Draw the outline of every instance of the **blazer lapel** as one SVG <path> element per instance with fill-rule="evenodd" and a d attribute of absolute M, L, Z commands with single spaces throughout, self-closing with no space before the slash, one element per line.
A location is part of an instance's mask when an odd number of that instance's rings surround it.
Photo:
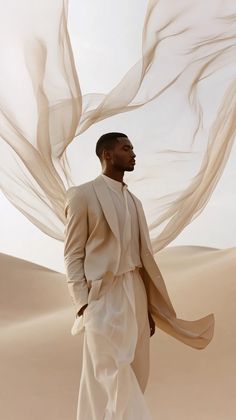
<path fill-rule="evenodd" d="M 95 190 L 95 192 L 100 203 L 105 216 L 108 223 L 113 233 L 117 239 L 119 241 L 120 241 L 119 230 L 118 221 L 114 205 L 110 194 L 109 193 L 107 186 L 104 179 L 103 179 L 102 175 L 100 175 L 94 180 L 93 181 L 93 186 Z"/>
<path fill-rule="evenodd" d="M 94 189 L 103 211 L 107 221 L 113 233 L 119 242 L 120 239 L 119 234 L 119 229 L 117 216 L 113 202 L 104 179 L 101 174 L 93 180 L 93 185 Z M 128 190 L 132 197 L 136 206 L 137 210 L 138 217 L 140 229 L 140 237 L 142 248 L 144 252 L 148 251 L 152 253 L 152 248 L 145 216 L 142 206 L 139 201 L 132 192 Z"/>
<path fill-rule="evenodd" d="M 142 206 L 139 201 L 134 194 L 129 191 L 129 192 L 131 195 L 136 206 L 138 216 L 140 231 L 140 237 L 142 248 L 145 252 L 149 251 L 149 252 L 153 253 L 153 252 L 150 240 L 148 228 L 146 221 L 145 215 L 143 210 Z"/>

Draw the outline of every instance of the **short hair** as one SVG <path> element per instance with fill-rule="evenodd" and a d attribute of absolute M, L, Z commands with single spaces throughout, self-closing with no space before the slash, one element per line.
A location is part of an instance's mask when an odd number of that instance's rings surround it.
<path fill-rule="evenodd" d="M 96 144 L 96 150 L 95 148 L 96 154 L 99 158 L 101 161 L 103 151 L 104 149 L 109 150 L 115 149 L 114 148 L 118 141 L 117 138 L 122 137 L 128 138 L 128 136 L 126 134 L 117 132 L 111 132 L 109 133 L 103 134 L 98 140 Z"/>

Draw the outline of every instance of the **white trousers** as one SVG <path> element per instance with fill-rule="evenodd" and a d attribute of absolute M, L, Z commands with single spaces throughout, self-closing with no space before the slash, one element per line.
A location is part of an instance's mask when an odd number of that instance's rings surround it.
<path fill-rule="evenodd" d="M 146 291 L 138 267 L 137 269 L 115 277 L 113 283 L 107 292 L 97 300 L 91 301 L 85 310 L 83 315 L 84 335 L 82 368 L 78 399 L 77 420 L 151 420 L 150 414 L 143 393 L 147 383 L 149 372 L 149 355 L 150 333 L 148 317 Z"/>

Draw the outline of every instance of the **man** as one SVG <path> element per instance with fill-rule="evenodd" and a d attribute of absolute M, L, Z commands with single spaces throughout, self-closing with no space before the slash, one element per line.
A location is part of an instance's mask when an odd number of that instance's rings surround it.
<path fill-rule="evenodd" d="M 67 192 L 65 211 L 67 222 L 65 232 L 65 243 L 64 252 L 69 292 L 75 306 L 76 318 L 72 333 L 81 332 L 81 324 L 84 332 L 83 362 L 79 393 L 77 420 L 146 420 L 150 418 L 143 394 L 147 383 L 149 370 L 149 341 L 155 330 L 155 324 L 168 334 L 188 345 L 198 349 L 205 348 L 212 338 L 214 327 L 214 318 L 213 313 L 195 321 L 186 321 L 177 318 L 160 271 L 154 259 L 146 220 L 140 200 L 128 190 L 127 184 L 123 181 L 124 171 L 134 171 L 135 157 L 132 143 L 124 133 L 107 133 L 98 140 L 96 147 L 96 153 L 102 165 L 102 173 L 95 179 L 78 186 L 70 188 Z"/>

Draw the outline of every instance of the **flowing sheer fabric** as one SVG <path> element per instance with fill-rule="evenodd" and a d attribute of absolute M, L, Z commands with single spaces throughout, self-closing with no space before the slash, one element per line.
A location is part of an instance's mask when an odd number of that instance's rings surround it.
<path fill-rule="evenodd" d="M 190 162 L 195 151 L 200 150 L 195 171 L 182 188 L 179 188 L 158 198 L 155 190 L 155 159 L 152 166 L 152 174 L 144 169 L 142 176 L 148 181 L 151 177 L 153 184 L 152 193 L 154 216 L 150 225 L 154 252 L 160 250 L 172 241 L 205 207 L 223 171 L 234 141 L 236 128 L 235 108 L 236 98 L 235 62 L 236 50 L 236 6 L 234 0 L 211 0 L 207 1 L 183 0 L 176 2 L 169 0 L 140 1 L 140 7 L 147 3 L 146 15 L 143 20 L 142 56 L 106 94 L 98 92 L 81 94 L 80 69 L 76 68 L 68 30 L 68 1 L 58 0 L 43 1 L 27 0 L 1 0 L 0 75 L 1 79 L 0 94 L 0 187 L 7 198 L 34 224 L 46 234 L 62 241 L 64 237 L 64 208 L 65 192 L 73 183 L 65 151 L 72 141 L 79 141 L 79 135 L 95 123 L 111 116 L 143 107 L 143 119 L 149 103 L 157 116 L 160 99 L 169 105 L 168 126 L 172 135 L 166 137 L 164 145 L 157 136 L 154 141 L 161 153 L 160 158 L 168 157 L 165 170 L 170 172 L 176 162 L 183 166 L 182 158 Z M 186 133 L 178 125 L 175 115 L 177 94 L 177 102 L 182 104 L 184 114 L 192 121 L 191 130 Z M 209 94 L 214 94 L 214 106 L 209 105 Z M 103 27 L 102 15 L 99 14 L 100 26 Z"/>

